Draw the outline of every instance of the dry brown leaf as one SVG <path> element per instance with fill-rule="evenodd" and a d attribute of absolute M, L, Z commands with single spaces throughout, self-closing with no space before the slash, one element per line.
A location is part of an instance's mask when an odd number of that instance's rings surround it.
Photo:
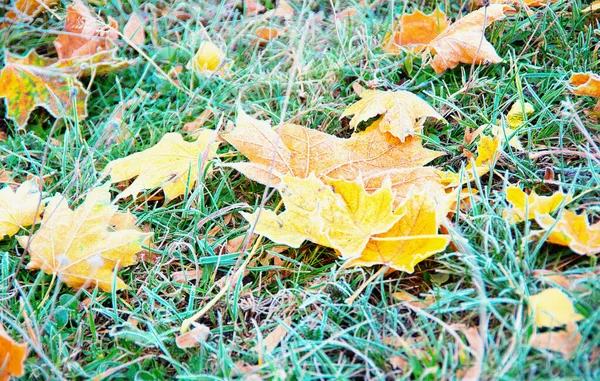
<path fill-rule="evenodd" d="M 80 0 L 74 0 L 72 4 L 67 7 L 67 14 L 63 31 L 54 42 L 60 60 L 92 55 L 104 50 L 110 50 L 118 36 L 116 21 L 110 19 L 109 26 L 97 20 L 100 20 L 93 15 L 87 6 Z"/>
<path fill-rule="evenodd" d="M 295 12 L 289 3 L 284 0 L 279 0 L 276 8 L 263 14 L 263 19 L 268 19 L 274 17 L 279 17 L 283 18 L 287 20 L 291 19 Z"/>
<path fill-rule="evenodd" d="M 258 354 L 259 352 L 259 357 L 262 357 L 262 354 L 270 354 L 281 342 L 288 334 L 288 328 L 291 323 L 291 318 L 287 317 L 282 323 L 280 323 L 260 342 L 258 344 L 254 349 Z"/>
<path fill-rule="evenodd" d="M 403 358 L 404 357 L 398 356 L 397 355 L 392 357 L 389 361 L 393 369 L 400 370 L 404 373 L 407 369 L 408 365 L 408 361 Z"/>
<path fill-rule="evenodd" d="M 24 375 L 24 362 L 26 358 L 27 348 L 27 343 L 17 343 L 10 337 L 0 324 L 0 381 L 8 381 L 12 377 L 19 377 Z"/>
<path fill-rule="evenodd" d="M 171 278 L 174 282 L 184 284 L 182 283 L 187 283 L 188 281 L 195 280 L 201 277 L 203 272 L 199 269 L 196 270 L 190 270 L 173 272 L 171 276 Z"/>
<path fill-rule="evenodd" d="M 529 345 L 537 349 L 558 352 L 568 358 L 572 357 L 582 340 L 582 336 L 574 322 L 566 325 L 566 330 L 556 331 L 551 331 L 540 333 L 534 332 L 530 339 Z"/>
<path fill-rule="evenodd" d="M 142 45 L 145 40 L 145 34 L 144 25 L 143 21 L 137 13 L 134 13 L 130 15 L 128 20 L 124 27 L 123 31 L 123 35 L 136 45 Z"/>
<path fill-rule="evenodd" d="M 3 17 L 9 21 L 0 25 L 0 29 L 1 29 L 7 26 L 12 22 L 28 22 L 32 20 L 41 13 L 58 3 L 60 0 L 16 0 Z"/>
<path fill-rule="evenodd" d="M 176 337 L 176 344 L 178 348 L 182 349 L 199 346 L 203 342 L 207 340 L 210 334 L 210 328 L 202 324 L 198 324 L 195 328 L 187 332 Z"/>
<path fill-rule="evenodd" d="M 278 185 L 285 174 L 305 179 L 312 173 L 318 178 L 325 178 L 355 180 L 360 174 L 365 179 L 373 178 L 382 181 L 381 177 L 387 172 L 412 168 L 418 171 L 421 167 L 442 154 L 423 148 L 420 138 L 414 137 L 407 137 L 404 143 L 392 135 L 377 130 L 354 135 L 348 139 L 343 139 L 301 126 L 287 123 L 282 125 L 279 131 L 272 129 L 269 122 L 260 121 L 251 117 L 239 109 L 236 127 L 230 132 L 221 136 L 251 161 L 226 165 L 236 169 L 252 180 L 273 186 Z"/>
<path fill-rule="evenodd" d="M 567 274 L 556 271 L 541 269 L 533 271 L 532 275 L 540 280 L 557 285 L 565 289 L 573 291 L 583 291 L 586 289 L 580 285 L 588 280 L 596 278 L 600 273 L 600 269 L 583 273 L 579 273 Z"/>
<path fill-rule="evenodd" d="M 244 3 L 246 11 L 246 16 L 259 14 L 265 10 L 265 7 L 257 1 L 255 0 L 245 0 Z"/>
<path fill-rule="evenodd" d="M 193 121 L 185 124 L 182 130 L 187 133 L 193 138 L 197 138 L 202 128 L 206 123 L 214 114 L 213 110 L 209 106 Z"/>
<path fill-rule="evenodd" d="M 451 25 L 424 47 L 423 55 L 424 63 L 432 66 L 436 73 L 440 74 L 446 70 L 456 67 L 460 63 L 473 64 L 498 63 L 502 61 L 491 44 L 485 38 L 484 34 L 485 28 L 495 21 L 503 19 L 507 11 L 515 11 L 512 7 L 505 5 L 494 4 L 468 14 Z"/>
<path fill-rule="evenodd" d="M 407 137 L 421 132 L 422 126 L 426 118 L 431 117 L 437 119 L 443 119 L 441 115 L 434 110 L 430 105 L 418 96 L 407 91 L 391 91 L 365 90 L 360 95 L 361 99 L 357 102 L 346 109 L 340 117 L 351 116 L 350 127 L 357 129 L 358 124 L 378 116 L 382 117 L 371 125 L 369 129 L 378 129 L 383 132 L 388 132 L 399 138 L 402 143 Z"/>
<path fill-rule="evenodd" d="M 467 339 L 468 344 L 475 356 L 474 357 L 473 364 L 466 369 L 459 372 L 461 373 L 456 375 L 463 381 L 477 381 L 481 379 L 484 351 L 484 343 L 479 333 L 479 329 L 475 327 L 470 327 L 463 324 L 452 324 L 450 327 L 459 331 L 464 334 Z"/>
<path fill-rule="evenodd" d="M 404 302 L 412 307 L 424 309 L 430 306 L 434 303 L 434 300 L 427 298 L 423 300 L 407 292 L 401 290 L 391 294 L 394 299 Z"/>

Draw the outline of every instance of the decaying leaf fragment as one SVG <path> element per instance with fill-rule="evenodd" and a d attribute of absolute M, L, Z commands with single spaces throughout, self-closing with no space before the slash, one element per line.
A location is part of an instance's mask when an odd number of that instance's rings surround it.
<path fill-rule="evenodd" d="M 64 59 L 92 55 L 104 50 L 109 50 L 114 46 L 114 42 L 118 37 L 116 21 L 110 20 L 109 25 L 104 24 L 99 18 L 94 16 L 88 7 L 80 0 L 74 0 L 72 4 L 67 7 L 67 14 L 63 31 L 54 42 L 59 58 Z"/>
<path fill-rule="evenodd" d="M 35 222 L 39 223 L 41 220 L 41 215 L 45 205 L 41 202 L 42 196 L 36 180 L 32 179 L 25 182 L 18 187 L 15 192 L 10 186 L 4 187 L 0 192 L 0 240 L 6 236 L 12 237 L 21 229 L 30 226 Z"/>
<path fill-rule="evenodd" d="M 550 288 L 530 297 L 529 302 L 529 310 L 530 314 L 534 319 L 535 323 L 538 328 L 556 328 L 570 323 L 574 323 L 583 319 L 584 317 L 576 312 L 569 297 L 559 289 L 555 288 Z"/>
<path fill-rule="evenodd" d="M 558 191 L 550 196 L 539 196 L 534 190 L 528 195 L 517 186 L 512 185 L 506 189 L 506 199 L 512 206 L 511 208 L 503 211 L 503 218 L 513 224 L 534 218 L 539 214 L 549 214 L 554 212 L 562 205 L 569 202 L 572 197 L 560 191 Z"/>
<path fill-rule="evenodd" d="M 590 225 L 587 215 L 585 211 L 580 214 L 570 211 L 565 210 L 561 214 L 558 221 L 548 214 L 538 214 L 535 221 L 546 231 L 550 232 L 547 239 L 548 242 L 564 246 L 568 246 L 571 250 L 579 254 L 591 256 L 600 253 L 600 222 Z"/>
<path fill-rule="evenodd" d="M 573 73 L 570 79 L 571 91 L 574 94 L 579 95 L 596 97 L 600 97 L 600 75 L 593 73 Z"/>
<path fill-rule="evenodd" d="M 435 11 L 428 15 L 417 9 L 412 13 L 399 16 L 398 21 L 394 26 L 392 31 L 385 36 L 383 40 L 384 50 L 389 53 L 395 53 L 399 52 L 401 48 L 416 49 L 428 44 L 443 31 L 448 27 L 449 21 L 445 13 L 438 8 Z"/>
<path fill-rule="evenodd" d="M 8 381 L 12 377 L 19 377 L 24 375 L 24 362 L 26 357 L 27 347 L 27 343 L 17 343 L 10 337 L 0 324 L 0 381 Z"/>
<path fill-rule="evenodd" d="M 131 196 L 135 199 L 140 192 L 161 186 L 167 201 L 182 195 L 191 190 L 208 162 L 215 157 L 219 142 L 216 141 L 217 136 L 215 131 L 206 129 L 200 132 L 197 139 L 193 142 L 186 142 L 179 133 L 166 133 L 157 144 L 143 151 L 109 162 L 104 171 L 110 175 L 110 182 L 115 183 L 137 177 L 116 199 L 122 199 Z"/>
<path fill-rule="evenodd" d="M 382 116 L 375 124 L 382 132 L 388 132 L 400 139 L 401 143 L 405 141 L 406 137 L 420 132 L 424 121 L 428 116 L 437 119 L 443 119 L 441 115 L 434 110 L 429 104 L 416 95 L 406 91 L 391 91 L 365 90 L 360 94 L 361 100 L 347 108 L 341 116 L 352 116 L 350 123 L 351 128 L 356 128 L 360 122 L 366 121 L 377 116 Z"/>
<path fill-rule="evenodd" d="M 456 67 L 459 63 L 472 64 L 498 63 L 502 61 L 492 45 L 485 38 L 484 34 L 485 28 L 495 21 L 503 19 L 507 11 L 515 11 L 512 7 L 505 5 L 493 4 L 468 14 L 451 25 L 430 42 L 426 46 L 423 52 L 424 62 L 430 64 L 438 75 L 448 69 Z"/>
<path fill-rule="evenodd" d="M 436 253 L 445 250 L 450 240 L 450 236 L 438 234 L 438 216 L 436 203 L 431 197 L 425 194 L 417 194 L 407 198 L 404 204 L 395 211 L 395 215 L 401 218 L 386 232 L 372 236 L 360 256 L 350 259 L 349 265 L 356 266 L 386 265 L 394 269 L 412 273 L 416 264 Z"/>
<path fill-rule="evenodd" d="M 32 49 L 25 57 L 14 55 L 6 50 L 5 55 L 5 66 L 0 72 L 0 96 L 5 98 L 7 117 L 13 120 L 19 128 L 23 128 L 26 124 L 32 110 L 39 106 L 43 107 L 56 118 L 67 117 L 73 119 L 81 119 L 87 116 L 86 102 L 88 94 L 87 90 L 67 68 L 52 67 L 56 60 L 44 58 L 39 55 Z"/>
<path fill-rule="evenodd" d="M 12 6 L 4 16 L 4 18 L 10 22 L 20 22 L 32 20 L 34 18 L 45 10 L 53 6 L 59 2 L 59 0 L 15 0 Z M 0 28 L 7 26 L 0 24 Z"/>
<path fill-rule="evenodd" d="M 109 183 L 90 191 L 81 205 L 74 210 L 70 209 L 67 200 L 59 194 L 49 200 L 39 229 L 31 236 L 16 236 L 20 246 L 28 248 L 31 259 L 27 267 L 31 270 L 40 269 L 49 274 L 54 274 L 71 287 L 97 286 L 106 291 L 112 291 L 114 277 L 117 289 L 123 289 L 127 287 L 123 281 L 114 272 L 123 267 L 131 265 L 136 261 L 135 254 L 141 250 L 143 244 L 151 234 L 129 229 L 113 231 L 110 222 L 118 208 L 110 203 Z"/>
<path fill-rule="evenodd" d="M 250 162 L 227 164 L 243 173 L 247 177 L 266 185 L 276 186 L 286 174 L 305 179 L 312 173 L 319 179 L 325 178 L 353 180 L 360 175 L 365 179 L 370 178 L 380 182 L 387 172 L 402 169 L 419 168 L 442 154 L 423 148 L 421 141 L 418 137 L 407 137 L 403 143 L 393 135 L 375 130 L 353 135 L 350 139 L 339 138 L 316 130 L 293 124 L 285 123 L 279 127 L 280 131 L 272 128 L 269 122 L 260 121 L 251 117 L 239 109 L 235 127 L 231 133 L 222 134 L 223 138 L 250 160 Z"/>
<path fill-rule="evenodd" d="M 336 249 L 343 258 L 351 258 L 360 255 L 373 234 L 387 232 L 401 216 L 394 213 L 393 206 L 394 197 L 389 182 L 371 195 L 367 194 L 361 181 L 332 180 L 322 181 L 312 174 L 306 179 L 290 176 L 284 176 L 278 188 L 281 194 L 286 210 L 278 215 L 272 211 L 262 210 L 257 223 L 258 212 L 251 214 L 242 213 L 245 219 L 254 225 L 255 233 L 264 235 L 275 242 L 298 248 L 305 240 Z"/>

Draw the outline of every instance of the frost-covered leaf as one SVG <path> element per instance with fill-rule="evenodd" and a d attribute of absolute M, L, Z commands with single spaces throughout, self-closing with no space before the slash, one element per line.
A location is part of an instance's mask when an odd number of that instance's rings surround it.
<path fill-rule="evenodd" d="M 6 236 L 11 237 L 21 229 L 30 226 L 35 222 L 39 223 L 41 220 L 41 214 L 44 209 L 44 205 L 41 201 L 42 195 L 40 191 L 36 180 L 29 180 L 20 185 L 15 191 L 9 186 L 4 187 L 0 192 L 0 240 Z"/>

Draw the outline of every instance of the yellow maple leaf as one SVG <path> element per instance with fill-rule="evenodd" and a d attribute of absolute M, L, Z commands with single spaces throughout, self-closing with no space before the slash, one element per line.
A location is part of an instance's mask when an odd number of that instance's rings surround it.
<path fill-rule="evenodd" d="M 477 155 L 474 160 L 475 166 L 473 166 L 473 162 L 469 161 L 468 165 L 465 168 L 465 175 L 462 180 L 463 183 L 472 181 L 476 178 L 472 175 L 474 172 L 477 177 L 481 177 L 489 172 L 491 167 L 493 167 L 498 157 L 500 148 L 500 139 L 497 137 L 492 137 L 482 134 L 480 140 L 477 146 Z M 461 184 L 460 174 L 446 171 L 440 171 L 436 172 L 441 176 L 441 183 L 448 187 L 455 187 Z"/>
<path fill-rule="evenodd" d="M 31 236 L 16 236 L 20 246 L 28 248 L 31 259 L 27 267 L 32 270 L 39 269 L 49 274 L 55 274 L 67 284 L 72 287 L 92 286 L 97 285 L 105 291 L 112 291 L 115 272 L 122 267 L 131 265 L 136 262 L 135 254 L 141 250 L 143 244 L 151 234 L 129 229 L 113 231 L 109 223 L 117 211 L 117 207 L 110 203 L 109 183 L 90 191 L 81 205 L 73 211 L 69 208 L 67 200 L 62 195 L 56 195 L 49 200 L 39 229 Z M 123 289 L 127 286 L 120 278 L 116 276 L 116 289 Z"/>
<path fill-rule="evenodd" d="M 551 288 L 545 290 L 538 294 L 530 296 L 529 301 L 529 310 L 535 321 L 536 326 L 539 328 L 545 327 L 552 328 L 559 327 L 566 324 L 581 321 L 584 317 L 576 312 L 571 301 L 567 295 L 557 288 Z"/>
<path fill-rule="evenodd" d="M 381 115 L 381 119 L 374 125 L 383 132 L 388 132 L 399 138 L 401 142 L 405 141 L 406 137 L 421 132 L 423 121 L 428 117 L 432 117 L 438 119 L 443 119 L 441 115 L 434 110 L 430 105 L 418 96 L 407 91 L 391 91 L 365 90 L 360 95 L 361 99 L 359 101 L 347 108 L 341 116 L 352 116 L 350 123 L 351 128 L 356 128 L 359 123 Z"/>
<path fill-rule="evenodd" d="M 588 13 L 594 11 L 596 11 L 600 9 L 600 1 L 594 1 L 587 7 L 581 10 L 581 13 Z"/>
<path fill-rule="evenodd" d="M 534 218 L 539 214 L 548 214 L 557 210 L 563 203 L 567 203 L 571 200 L 571 196 L 558 191 L 550 196 L 539 196 L 534 190 L 528 195 L 517 186 L 512 185 L 506 189 L 506 199 L 512 206 L 510 209 L 504 210 L 502 214 L 503 218 L 513 224 Z"/>
<path fill-rule="evenodd" d="M 0 381 L 8 381 L 12 377 L 19 377 L 24 375 L 24 368 L 23 364 L 27 354 L 27 343 L 17 343 L 9 336 L 1 325 L 0 326 Z"/>
<path fill-rule="evenodd" d="M 573 73 L 570 79 L 571 91 L 574 94 L 579 95 L 596 97 L 600 97 L 600 75 L 593 73 Z"/>
<path fill-rule="evenodd" d="M 122 199 L 130 196 L 135 197 L 144 190 L 161 186 L 167 201 L 182 195 L 191 189 L 197 181 L 199 172 L 202 173 L 203 169 L 199 169 L 199 163 L 203 163 L 201 168 L 205 167 L 209 160 L 215 158 L 218 145 L 216 131 L 205 129 L 198 134 L 198 138 L 193 142 L 186 142 L 179 133 L 166 133 L 156 145 L 143 151 L 110 162 L 105 169 L 105 173 L 110 174 L 110 182 L 115 183 L 137 177 L 117 198 Z"/>
<path fill-rule="evenodd" d="M 306 240 L 335 249 L 345 258 L 355 257 L 362 252 L 371 235 L 387 231 L 401 216 L 394 214 L 393 205 L 394 197 L 389 182 L 371 194 L 367 194 L 360 178 L 356 181 L 336 180 L 329 179 L 324 182 L 312 175 L 304 179 L 291 176 L 284 176 L 278 188 L 281 194 L 286 210 L 278 215 L 274 211 L 262 210 L 256 223 L 258 212 L 243 215 L 251 224 L 255 224 L 255 233 L 264 235 L 275 242 L 297 248 Z"/>
<path fill-rule="evenodd" d="M 472 64 L 497 63 L 502 61 L 492 45 L 485 39 L 484 31 L 490 24 L 505 17 L 505 12 L 515 10 L 511 7 L 506 5 L 493 4 L 486 7 L 470 13 L 452 24 L 429 43 L 426 46 L 423 52 L 424 62 L 430 64 L 438 75 L 448 69 L 456 67 L 460 63 Z"/>
<path fill-rule="evenodd" d="M 600 253 L 600 222 L 590 225 L 585 211 L 581 214 L 569 211 L 563 211 L 558 221 L 547 214 L 538 214 L 535 221 L 546 231 L 550 231 L 547 241 L 558 245 L 567 246 L 572 250 L 578 254 L 591 256 Z"/>
<path fill-rule="evenodd" d="M 416 264 L 436 253 L 444 250 L 449 242 L 449 235 L 438 235 L 438 208 L 434 199 L 426 194 L 416 194 L 407 199 L 394 213 L 401 218 L 385 233 L 373 235 L 367 244 L 363 252 L 357 257 L 350 260 L 348 265 L 359 266 L 386 265 L 395 269 L 412 273 Z"/>
<path fill-rule="evenodd" d="M 449 21 L 445 13 L 438 8 L 432 14 L 427 15 L 417 9 L 412 13 L 399 16 L 398 21 L 394 26 L 392 32 L 388 33 L 383 40 L 384 50 L 389 53 L 395 53 L 399 52 L 401 48 L 406 47 L 410 49 L 418 48 L 429 43 L 449 26 Z"/>
<path fill-rule="evenodd" d="M 202 41 L 198 50 L 190 62 L 189 65 L 193 70 L 200 74 L 206 74 L 210 75 L 214 73 L 222 75 L 227 67 L 227 64 L 225 63 L 226 57 L 225 53 L 211 41 Z"/>
<path fill-rule="evenodd" d="M 21 184 L 15 192 L 11 187 L 7 186 L 0 190 L 0 240 L 6 236 L 13 237 L 19 230 L 31 225 L 35 222 L 39 223 L 41 220 L 41 214 L 44 209 L 44 205 L 41 201 L 42 195 L 40 191 L 36 180 L 29 180 Z"/>
<path fill-rule="evenodd" d="M 326 178 L 353 180 L 361 175 L 365 178 L 381 177 L 383 173 L 404 168 L 419 168 L 442 154 L 423 148 L 421 141 L 418 137 L 407 137 L 404 143 L 392 135 L 375 130 L 354 135 L 348 139 L 339 138 L 322 132 L 297 125 L 286 123 L 281 126 L 279 131 L 271 128 L 270 123 L 254 119 L 239 109 L 236 127 L 230 132 L 221 136 L 251 161 L 226 165 L 236 169 L 246 176 L 265 185 L 277 185 L 285 174 L 305 179 L 313 172 L 317 178 Z"/>

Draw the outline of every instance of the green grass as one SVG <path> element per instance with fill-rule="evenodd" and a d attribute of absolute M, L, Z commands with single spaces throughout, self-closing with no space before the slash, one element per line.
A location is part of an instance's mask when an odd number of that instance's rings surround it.
<path fill-rule="evenodd" d="M 558 154 L 533 159 L 506 146 L 492 173 L 469 185 L 482 196 L 472 200 L 472 208 L 453 217 L 454 239 L 463 244 L 462 252 L 447 251 L 421 263 L 413 274 L 397 273 L 371 282 L 351 307 L 344 301 L 378 269 L 346 269 L 330 250 L 309 244 L 274 255 L 284 261 L 251 262 L 247 274 L 198 321 L 212 329 L 209 339 L 196 348 L 181 350 L 174 343 L 182 322 L 215 297 L 224 278 L 247 253 L 223 253 L 222 245 L 249 230 L 239 211 L 251 211 L 259 206 L 265 188 L 218 164 L 191 194 L 170 203 L 128 201 L 119 205 L 152 229 L 156 246 L 152 262 L 143 261 L 119 272 L 131 290 L 112 294 L 97 290 L 76 290 L 52 281 L 52 276 L 24 269 L 29 258 L 13 238 L 0 241 L 0 321 L 10 335 L 30 345 L 25 379 L 252 379 L 385 379 L 428 380 L 457 379 L 473 358 L 460 348 L 466 338 L 447 326 L 459 323 L 485 328 L 483 379 L 504 380 L 538 379 L 591 380 L 600 378 L 600 298 L 598 277 L 585 280 L 582 291 L 569 292 L 584 320 L 578 324 L 584 339 L 571 359 L 527 345 L 534 328 L 527 311 L 527 297 L 548 287 L 532 276 L 534 269 L 557 269 L 574 274 L 597 268 L 596 258 L 576 255 L 567 248 L 527 240 L 534 223 L 510 225 L 501 216 L 507 205 L 503 189 L 510 182 L 546 195 L 559 188 L 580 195 L 575 205 L 599 221 L 600 165 L 597 160 Z M 514 102 L 527 101 L 536 109 L 522 128 L 521 140 L 529 152 L 565 149 L 594 152 L 575 124 L 580 120 L 599 145 L 600 125 L 583 110 L 594 109 L 595 99 L 570 95 L 567 84 L 571 72 L 598 71 L 596 19 L 581 14 L 582 1 L 559 1 L 528 16 L 523 11 L 489 27 L 485 35 L 506 61 L 492 66 L 461 66 L 438 76 L 417 58 L 384 54 L 379 44 L 396 14 L 402 12 L 404 1 L 382 2 L 345 22 L 333 22 L 332 5 L 338 13 L 356 1 L 295 1 L 296 15 L 286 23 L 289 33 L 259 49 L 253 42 L 252 31 L 261 22 L 224 2 L 177 1 L 145 3 L 149 18 L 144 52 L 166 72 L 178 65 L 185 65 L 205 37 L 226 48 L 231 64 L 229 76 L 198 77 L 185 69 L 178 79 L 193 97 L 171 85 L 143 58 L 129 69 L 95 78 L 90 86 L 89 117 L 82 122 L 56 121 L 42 108 L 32 113 L 26 131 L 18 132 L 12 122 L 0 119 L 9 136 L 0 146 L 2 169 L 13 171 L 15 179 L 44 175 L 47 194 L 59 192 L 78 204 L 90 188 L 102 184 L 100 173 L 108 161 L 151 147 L 167 132 L 179 131 L 209 106 L 217 114 L 205 127 L 222 128 L 235 117 L 237 107 L 277 124 L 282 119 L 345 137 L 352 133 L 339 116 L 357 98 L 351 84 L 381 89 L 408 90 L 421 94 L 449 123 L 429 123 L 424 133 L 428 147 L 448 153 L 433 164 L 458 171 L 468 162 L 462 151 L 464 129 L 500 120 Z M 0 32 L 2 43 L 12 52 L 23 53 L 33 48 L 47 54 L 63 22 L 48 14 L 30 24 L 19 24 Z M 137 1 L 93 0 L 89 5 L 105 19 L 111 15 L 123 25 L 133 9 L 140 9 Z M 289 335 L 260 365 L 255 345 L 289 316 Z M 398 290 L 435 297 L 435 303 L 425 310 L 413 309 L 390 296 Z M 116 142 L 111 120 L 117 104 L 133 102 L 122 118 L 130 136 Z M 425 11 L 440 5 L 454 20 L 467 1 L 457 1 L 408 2 L 407 11 L 414 9 L 414 3 L 426 3 Z M 201 277 L 181 284 L 173 280 L 174 272 L 199 269 Z M 396 355 L 408 361 L 407 374 L 393 368 L 389 360 Z M 414 339 L 416 351 L 391 343 L 393 338 Z M 275 245 L 267 240 L 259 249 L 260 259 L 268 258 Z M 123 46 L 119 54 L 124 57 L 140 57 L 133 49 Z M 547 167 L 555 172 L 555 182 L 543 182 Z M 256 366 L 245 375 L 236 369 L 242 364 Z M 184 21 L 174 16 L 175 9 L 192 15 Z M 207 233 L 218 225 L 222 230 L 212 238 Z M 64 17 L 64 0 L 55 13 Z M 240 161 L 241 157 L 224 157 L 222 161 Z M 225 144 L 219 152 L 234 152 Z M 266 204 L 273 209 L 277 196 Z M 247 203 L 228 211 L 229 205 Z M 0 116 L 7 111 L 1 101 Z M 475 152 L 475 143 L 464 148 Z"/>

